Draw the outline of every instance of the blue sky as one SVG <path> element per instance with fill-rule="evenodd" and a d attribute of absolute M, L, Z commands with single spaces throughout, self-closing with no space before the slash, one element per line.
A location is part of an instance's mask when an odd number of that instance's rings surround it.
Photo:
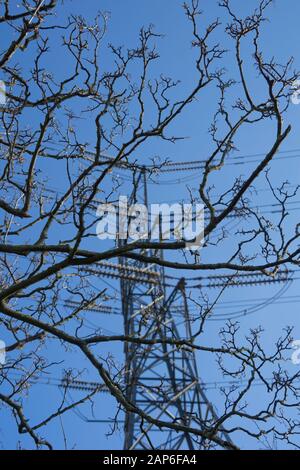
<path fill-rule="evenodd" d="M 156 42 L 161 57 L 151 70 L 153 77 L 161 73 L 179 80 L 178 93 L 181 97 L 195 84 L 194 52 L 191 47 L 190 27 L 183 13 L 181 0 L 125 1 L 67 0 L 59 7 L 58 17 L 61 21 L 71 14 L 79 14 L 94 19 L 98 10 L 110 12 L 106 41 L 118 45 L 135 46 L 140 26 L 154 24 L 156 31 L 165 35 Z M 191 104 L 172 126 L 172 131 L 187 138 L 173 145 L 159 140 L 152 141 L 143 148 L 142 155 L 138 155 L 142 162 L 149 163 L 151 157 L 158 155 L 176 161 L 200 160 L 205 158 L 211 148 L 207 132 L 217 100 L 215 89 L 209 86 L 200 99 Z M 300 4 L 295 0 L 277 0 L 268 10 L 269 22 L 265 23 L 261 39 L 262 47 L 268 57 L 275 56 L 278 62 L 283 62 L 290 56 L 295 56 L 295 69 L 300 68 L 299 45 L 299 28 Z M 285 325 L 295 325 L 295 337 L 300 338 L 300 330 L 298 316 L 298 302 L 274 303 L 248 316 L 245 307 L 224 305 L 215 313 L 241 312 L 240 325 L 243 334 L 261 324 L 265 330 L 264 343 L 266 348 L 272 348 Z M 71 411 L 62 418 L 69 448 L 91 449 L 117 449 L 122 446 L 123 436 L 121 431 L 107 437 L 111 427 L 106 423 L 87 423 Z M 158 180 L 149 183 L 149 197 L 153 202 L 182 200 L 188 198 L 187 183 L 192 190 L 196 188 L 198 174 L 192 175 L 188 181 L 183 180 L 181 174 L 162 177 Z M 254 132 L 243 131 L 238 139 L 236 156 L 262 154 L 270 148 L 274 137 L 274 129 L 270 126 L 258 126 Z M 60 397 L 61 391 L 53 385 L 34 385 L 25 411 L 34 421 L 45 414 Z M 245 306 L 249 300 L 257 303 L 278 293 L 281 286 L 270 287 L 230 288 L 223 298 L 224 302 L 238 301 Z M 43 351 L 44 355 L 62 363 L 52 368 L 51 375 L 57 378 L 70 363 L 81 369 L 88 367 L 79 352 L 74 351 L 65 358 L 62 349 L 58 349 L 54 340 Z M 293 186 L 299 183 L 299 158 L 283 160 L 287 153 L 272 165 L 271 176 L 277 182 L 288 179 Z M 114 416 L 115 406 L 111 397 L 101 395 L 96 398 L 93 417 L 90 407 L 86 405 L 79 409 L 91 420 L 108 419 Z M 293 125 L 291 136 L 281 149 L 288 151 L 300 148 L 300 106 L 291 106 L 285 122 Z M 0 434 L 0 445 L 4 448 L 15 448 L 18 438 L 16 428 L 8 413 L 4 411 Z M 219 193 L 230 185 L 233 176 L 238 173 L 247 176 L 255 163 L 229 167 L 215 182 Z M 107 331 L 122 332 L 121 316 L 101 316 L 91 313 L 88 320 Z M 225 26 L 228 20 L 215 0 L 200 1 L 204 23 L 219 17 Z M 211 358 L 199 356 L 199 369 L 204 382 L 212 382 L 222 379 Z M 223 47 L 229 50 L 225 62 L 229 76 L 238 77 L 231 49 L 233 45 L 224 32 L 224 27 L 220 27 L 217 37 Z M 67 71 L 68 63 L 65 59 L 63 48 L 54 46 L 47 67 L 51 70 Z M 43 434 L 58 448 L 64 448 L 62 424 L 56 419 Z M 49 186 L 59 190 L 64 184 L 64 177 L 56 167 L 45 167 L 42 163 L 40 169 L 48 171 Z M 264 178 L 260 177 L 257 186 L 260 191 L 253 201 L 253 205 L 271 202 Z M 94 141 L 93 127 L 87 118 L 81 121 L 78 133 L 93 145 Z M 208 344 L 216 338 L 223 321 L 210 321 L 203 340 Z M 243 2 L 237 0 L 233 2 L 239 15 L 248 14 L 256 4 L 255 0 Z M 109 353 L 122 362 L 122 346 L 106 345 L 101 348 L 101 357 Z M 260 94 L 260 83 L 253 68 L 249 67 L 251 87 L 254 93 Z M 223 406 L 218 390 L 212 389 L 207 392 L 218 408 Z M 111 60 L 107 48 L 103 47 L 100 53 L 104 69 L 108 67 Z M 290 216 L 288 230 L 299 218 L 298 211 L 293 211 Z M 298 295 L 296 280 L 285 295 Z M 245 437 L 237 436 L 237 443 L 246 448 L 249 443 Z M 31 439 L 20 437 L 21 446 L 32 447 Z M 260 386 L 253 391 L 253 403 L 260 398 Z M 86 380 L 98 380 L 94 373 L 85 375 Z M 111 281 L 112 291 L 118 292 L 118 282 Z M 217 250 L 209 256 L 218 257 L 223 255 Z M 33 122 L 39 117 L 28 114 L 28 118 Z M 247 46 L 244 53 L 251 60 L 250 52 Z M 235 224 L 229 226 L 234 238 Z M 71 398 L 75 399 L 79 396 L 74 391 Z"/>

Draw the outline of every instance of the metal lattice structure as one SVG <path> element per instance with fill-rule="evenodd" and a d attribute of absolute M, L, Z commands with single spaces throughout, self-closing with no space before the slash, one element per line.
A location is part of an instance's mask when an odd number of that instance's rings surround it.
<path fill-rule="evenodd" d="M 188 427 L 204 430 L 209 429 L 218 417 L 202 388 L 198 371 L 195 351 L 192 347 L 192 333 L 184 279 L 180 280 L 169 293 L 165 287 L 163 270 L 154 266 L 146 266 L 138 262 L 130 262 L 120 258 L 119 263 L 123 265 L 123 272 L 138 270 L 144 272 L 148 270 L 157 272 L 156 283 L 142 283 L 125 276 L 120 278 L 121 293 L 125 335 L 137 336 L 147 338 L 149 344 L 125 343 L 125 366 L 124 383 L 126 398 L 132 403 L 154 418 L 172 423 L 182 424 Z M 147 449 L 153 446 L 158 449 L 197 449 L 206 448 L 212 444 L 200 438 L 194 437 L 189 432 L 178 432 L 171 429 L 159 430 L 149 423 L 143 423 L 140 416 L 126 412 L 124 430 L 124 449 Z M 148 207 L 146 173 L 141 171 L 136 181 L 135 190 L 131 197 L 131 202 L 136 202 L 141 192 L 142 202 Z M 182 318 L 174 320 L 171 308 L 177 305 L 183 306 Z M 171 343 L 175 340 L 184 340 L 190 344 L 179 347 Z M 232 442 L 222 429 L 219 437 L 228 442 Z M 158 251 L 150 255 L 163 256 Z"/>

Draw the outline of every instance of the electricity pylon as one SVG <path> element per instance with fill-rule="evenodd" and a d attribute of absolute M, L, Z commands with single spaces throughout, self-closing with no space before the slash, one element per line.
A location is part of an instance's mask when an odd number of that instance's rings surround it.
<path fill-rule="evenodd" d="M 192 333 L 184 278 L 180 280 L 170 293 L 165 286 L 163 269 L 153 265 L 149 265 L 120 258 L 119 263 L 124 266 L 124 272 L 129 269 L 149 270 L 157 272 L 156 282 L 145 284 L 122 276 L 120 282 L 125 335 L 147 339 L 147 344 L 128 342 L 124 345 L 125 360 L 124 389 L 127 400 L 157 420 L 203 430 L 210 429 L 217 420 L 217 415 L 202 388 L 197 366 L 196 353 L 192 346 Z M 211 443 L 188 432 L 180 432 L 166 428 L 159 428 L 143 420 L 139 415 L 126 412 L 124 428 L 124 449 L 131 449 L 192 449 L 203 449 L 211 447 Z M 148 201 L 146 172 L 141 171 L 136 177 L 133 193 L 130 198 L 130 203 L 142 202 L 148 208 Z M 173 305 L 183 305 L 182 318 L 174 317 L 171 310 Z M 227 442 L 231 443 L 230 437 L 221 429 L 218 435 Z M 148 254 L 152 256 L 163 256 L 161 251 L 154 252 L 148 249 Z M 175 343 L 184 339 L 189 344 L 178 347 Z M 119 244 L 125 244 L 124 240 Z"/>

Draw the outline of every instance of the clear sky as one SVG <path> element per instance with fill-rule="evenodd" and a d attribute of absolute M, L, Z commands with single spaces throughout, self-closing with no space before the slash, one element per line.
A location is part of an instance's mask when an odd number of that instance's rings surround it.
<path fill-rule="evenodd" d="M 177 92 L 182 95 L 195 83 L 194 54 L 190 44 L 191 39 L 190 28 L 183 13 L 181 1 L 177 0 L 84 0 L 67 0 L 59 7 L 58 18 L 62 20 L 72 13 L 94 19 L 98 10 L 110 12 L 106 42 L 134 48 L 141 25 L 155 24 L 155 30 L 165 36 L 156 41 L 161 57 L 152 70 L 153 77 L 161 73 L 181 81 Z M 295 325 L 295 338 L 300 338 L 300 329 L 298 317 L 299 304 L 292 299 L 287 303 L 276 302 L 245 316 L 250 304 L 259 304 L 280 291 L 281 285 L 273 287 L 231 288 L 226 294 L 223 300 L 228 303 L 216 310 L 216 315 L 240 312 L 241 331 L 246 334 L 249 329 L 262 325 L 265 330 L 264 341 L 266 348 L 271 348 L 285 325 Z M 145 146 L 141 160 L 148 164 L 150 158 L 156 155 L 176 161 L 203 160 L 211 148 L 207 131 L 216 105 L 216 96 L 214 88 L 209 88 L 200 100 L 193 103 L 172 126 L 174 132 L 187 138 L 173 145 L 156 140 Z M 283 62 L 290 56 L 295 57 L 295 68 L 300 68 L 299 45 L 299 29 L 300 3 L 295 0 L 276 0 L 268 11 L 269 22 L 264 25 L 261 42 L 266 55 Z M 87 423 L 81 415 L 70 412 L 62 418 L 67 440 L 67 447 L 85 449 L 117 449 L 122 446 L 123 436 L 121 430 L 110 435 L 110 425 L 106 423 Z M 187 186 L 196 188 L 198 174 L 162 176 L 159 183 L 149 181 L 149 198 L 153 201 L 174 201 L 188 198 Z M 51 405 L 59 399 L 61 392 L 55 385 L 34 385 L 26 411 L 33 421 L 51 409 Z M 274 134 L 273 128 L 258 126 L 254 134 L 242 133 L 239 138 L 237 156 L 262 154 L 270 148 Z M 217 34 L 220 44 L 229 50 L 225 64 L 229 76 L 238 77 L 231 50 L 233 45 L 223 31 L 228 19 L 216 0 L 203 0 L 200 4 L 204 12 L 203 21 L 208 21 L 217 17 L 225 24 Z M 32 447 L 32 441 L 26 437 L 19 437 L 9 413 L 2 411 L 0 430 L 0 445 L 4 448 L 15 448 L 19 439 L 22 446 Z M 289 180 L 292 185 L 299 184 L 299 158 L 284 159 L 287 153 L 272 165 L 271 174 L 275 181 Z M 72 358 L 64 362 L 63 349 L 58 350 L 54 341 L 42 352 L 57 361 L 63 361 L 51 370 L 52 377 L 59 377 L 69 364 L 75 364 L 80 370 L 87 366 L 79 352 L 72 353 Z M 86 419 L 104 420 L 113 417 L 115 409 L 113 401 L 106 394 L 96 397 L 94 410 L 85 405 L 80 409 Z M 291 135 L 282 149 L 288 151 L 300 148 L 300 105 L 291 107 L 286 119 L 293 127 Z M 103 316 L 91 313 L 90 322 L 102 327 L 105 331 L 122 332 L 122 322 L 119 316 Z M 210 358 L 199 356 L 199 369 L 204 382 L 213 382 L 222 378 Z M 254 164 L 245 164 L 229 167 L 223 174 L 217 193 L 230 184 L 233 175 L 238 173 L 247 176 Z M 44 435 L 58 448 L 64 448 L 62 425 L 57 419 L 45 431 Z M 68 67 L 62 48 L 57 47 L 47 65 L 51 69 L 64 71 Z M 215 339 L 224 320 L 208 322 L 205 340 L 208 344 Z M 260 191 L 253 203 L 262 204 L 271 202 L 264 179 L 260 178 L 257 184 Z M 249 13 L 256 4 L 256 0 L 245 2 L 237 0 L 233 2 L 239 14 Z M 94 138 L 89 120 L 83 120 L 78 132 L 93 144 Z M 101 350 L 101 356 L 111 352 L 120 362 L 122 359 L 122 346 L 105 345 Z M 49 168 L 50 187 L 59 188 L 64 184 L 61 175 Z M 249 73 L 254 93 L 260 93 L 260 85 L 253 68 Z M 206 393 L 218 406 L 223 407 L 217 390 L 213 388 Z M 106 48 L 101 51 L 104 69 L 109 65 L 111 59 Z M 296 280 L 284 295 L 299 295 Z M 299 219 L 299 210 L 291 213 L 290 224 Z M 237 444 L 247 448 L 247 439 L 237 437 Z M 253 391 L 253 400 L 260 400 L 259 386 Z M 118 282 L 111 281 L 112 291 L 119 291 Z M 232 221 L 229 227 L 233 236 L 237 223 Z M 88 380 L 97 380 L 96 374 L 84 376 Z M 78 398 L 75 391 L 70 399 Z M 245 52 L 251 60 L 248 48 Z"/>

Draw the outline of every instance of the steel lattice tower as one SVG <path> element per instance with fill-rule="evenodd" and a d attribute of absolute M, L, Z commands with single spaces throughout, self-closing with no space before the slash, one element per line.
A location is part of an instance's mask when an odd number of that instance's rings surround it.
<path fill-rule="evenodd" d="M 124 266 L 124 271 L 130 267 L 152 272 L 152 283 L 147 284 L 122 277 L 120 282 L 125 335 L 142 336 L 150 340 L 152 344 L 125 343 L 124 349 L 125 357 L 125 372 L 124 379 L 125 393 L 128 400 L 154 418 L 203 430 L 209 428 L 217 419 L 217 415 L 202 388 L 198 371 L 195 351 L 189 346 L 180 347 L 161 341 L 165 339 L 176 340 L 186 339 L 192 345 L 192 334 L 184 279 L 180 280 L 174 289 L 169 293 L 165 287 L 163 270 L 153 265 L 149 266 L 141 263 L 128 261 L 121 257 L 119 262 Z M 143 423 L 140 417 L 131 413 L 125 413 L 124 431 L 125 435 L 124 444 L 125 449 L 185 449 L 204 449 L 212 445 L 189 433 L 175 431 L 171 429 L 159 430 L 149 423 Z M 142 202 L 148 207 L 146 172 L 141 171 L 136 177 L 133 192 L 130 199 L 131 203 Z M 179 320 L 173 316 L 171 307 L 182 306 L 183 315 Z M 231 442 L 229 436 L 222 430 L 218 433 L 223 440 Z M 162 256 L 161 252 L 147 252 L 153 256 Z"/>

